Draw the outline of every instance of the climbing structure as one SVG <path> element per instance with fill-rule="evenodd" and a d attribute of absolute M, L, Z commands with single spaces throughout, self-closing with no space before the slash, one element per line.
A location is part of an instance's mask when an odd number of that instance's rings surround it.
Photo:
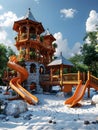
<path fill-rule="evenodd" d="M 88 75 L 88 80 L 84 78 L 84 77 L 80 72 L 76 73 L 71 73 L 65 74 L 64 71 L 65 67 L 67 70 L 67 72 L 71 72 L 71 68 L 73 67 L 73 64 L 63 57 L 62 54 L 57 58 L 54 61 L 53 58 L 54 54 L 56 45 L 55 42 L 53 45 L 53 43 L 56 39 L 54 38 L 52 34 L 49 33 L 49 30 L 45 31 L 45 30 L 41 22 L 38 22 L 34 17 L 29 9 L 27 13 L 24 18 L 18 21 L 15 21 L 13 26 L 13 30 L 17 32 L 15 39 L 16 40 L 15 45 L 17 49 L 19 52 L 19 54 L 16 59 L 17 59 L 17 64 L 12 60 L 13 58 L 8 62 L 8 66 L 16 71 L 15 75 L 9 79 L 9 74 L 7 79 L 9 80 L 5 80 L 7 83 L 10 79 L 10 86 L 23 98 L 28 102 L 31 104 L 35 104 L 38 103 L 38 99 L 34 96 L 30 95 L 31 94 L 26 91 L 31 89 L 33 90 L 34 89 L 38 92 L 42 92 L 44 88 L 45 89 L 50 88 L 52 87 L 50 86 L 57 85 L 61 86 L 61 90 L 68 93 L 72 91 L 72 88 L 75 84 L 77 87 L 76 91 L 72 97 L 66 101 L 65 100 L 65 104 L 69 104 L 72 106 L 71 107 L 77 104 L 82 98 L 85 92 L 86 88 L 94 87 L 97 91 L 98 89 L 98 78 Z M 83 86 L 82 82 L 86 82 L 87 83 Z M 18 77 L 16 74 L 18 71 Z M 27 89 L 27 90 L 25 90 L 24 87 Z M 22 87 L 21 85 L 22 82 Z"/>
<path fill-rule="evenodd" d="M 46 34 L 42 35 L 43 32 L 45 31 L 43 25 L 39 22 L 36 21 L 31 12 L 30 9 L 29 9 L 25 17 L 21 20 L 14 22 L 13 29 L 17 32 L 17 36 L 15 37 L 16 41 L 15 45 L 17 48 L 19 52 L 19 56 L 20 60 L 31 61 L 35 61 L 39 63 L 41 63 L 45 65 L 46 65 L 52 61 L 52 56 L 54 55 L 55 49 L 52 44 L 52 43 L 55 39 L 51 33 L 50 35 L 48 31 L 47 30 Z"/>
<path fill-rule="evenodd" d="M 25 82 L 25 87 L 27 87 L 27 89 L 31 89 L 28 87 L 33 84 L 33 85 L 35 84 L 36 85 L 36 89 L 37 91 L 41 91 L 41 88 L 39 82 L 39 78 L 40 74 L 44 73 L 46 71 L 45 69 L 48 63 L 50 63 L 52 60 L 53 54 L 54 56 L 55 48 L 53 44 L 53 41 L 55 41 L 55 39 L 52 34 L 49 33 L 49 30 L 45 31 L 43 26 L 42 23 L 37 21 L 32 14 L 30 8 L 29 8 L 27 13 L 24 18 L 18 21 L 15 21 L 13 27 L 13 31 L 14 29 L 17 33 L 17 36 L 15 37 L 16 43 L 15 41 L 15 46 L 16 46 L 18 51 L 19 51 L 18 59 L 20 63 L 21 64 L 25 63 L 24 64 L 27 69 L 29 73 L 29 76 L 26 83 Z"/>

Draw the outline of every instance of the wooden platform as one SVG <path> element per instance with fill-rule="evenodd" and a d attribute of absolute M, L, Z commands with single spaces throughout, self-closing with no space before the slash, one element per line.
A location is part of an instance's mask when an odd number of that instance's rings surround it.
<path fill-rule="evenodd" d="M 62 90 L 65 92 L 71 92 L 72 91 L 72 87 L 75 86 L 77 86 L 79 83 L 81 79 L 82 83 L 85 83 L 83 79 L 84 79 L 83 76 L 82 78 L 80 73 L 75 73 L 77 74 L 73 73 L 75 74 L 68 73 L 70 74 L 64 74 L 61 79 L 59 75 L 52 75 L 52 77 L 49 75 L 41 75 L 40 80 L 40 85 L 44 88 L 50 87 L 58 85 L 61 86 Z M 97 78 L 94 76 L 89 73 L 91 72 L 88 72 L 88 77 L 86 78 L 90 81 L 89 84 L 88 88 L 94 87 L 93 88 L 97 90 L 98 90 L 98 78 Z"/>

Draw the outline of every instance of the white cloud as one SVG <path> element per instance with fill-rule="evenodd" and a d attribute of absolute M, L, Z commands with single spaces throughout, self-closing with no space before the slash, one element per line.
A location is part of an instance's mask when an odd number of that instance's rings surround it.
<path fill-rule="evenodd" d="M 0 15 L 0 43 L 2 43 L 8 47 L 9 45 L 13 50 L 13 51 L 17 52 L 16 46 L 15 48 L 13 41 L 11 41 L 13 40 L 8 37 L 12 37 L 8 35 L 11 35 L 13 36 L 13 32 L 10 33 L 12 34 L 8 34 L 6 28 L 7 26 L 8 30 L 10 27 L 11 29 L 14 23 L 14 21 L 16 21 L 22 18 L 23 17 L 19 18 L 18 18 L 16 14 L 10 11 L 6 12 L 4 14 Z"/>
<path fill-rule="evenodd" d="M 61 16 L 61 17 L 68 18 L 73 18 L 75 14 L 77 11 L 75 9 L 69 8 L 71 9 L 62 9 L 60 10 Z"/>
<path fill-rule="evenodd" d="M 10 36 L 9 35 L 11 34 L 8 34 L 6 28 L 4 27 L 10 28 L 8 27 L 12 28 L 14 21 L 16 21 L 20 19 L 21 18 L 18 18 L 16 14 L 10 11 L 7 12 L 3 13 L 5 14 L 0 15 L 0 43 L 2 43 L 8 47 L 9 45 L 16 53 L 16 47 L 15 47 L 13 42 L 12 39 L 9 39 Z M 12 33 L 11 33 L 12 36 L 14 34 Z"/>
<path fill-rule="evenodd" d="M 59 47 L 57 47 L 55 55 L 57 56 L 61 55 L 60 54 L 61 51 L 62 53 L 65 58 L 69 58 L 73 56 L 75 55 L 73 54 L 77 54 L 80 53 L 80 48 L 81 44 L 79 42 L 75 43 L 74 47 L 73 48 L 69 48 L 67 39 L 63 39 L 62 33 L 60 32 L 56 33 L 55 32 L 54 36 L 56 39 L 55 43 L 56 42 L 58 46 Z"/>
<path fill-rule="evenodd" d="M 74 56 L 76 54 L 80 54 L 81 52 L 80 51 L 81 43 L 80 42 L 76 42 L 73 47 L 71 51 L 71 56 Z"/>
<path fill-rule="evenodd" d="M 1 15 L 0 16 L 0 26 L 3 27 L 8 27 L 13 25 L 14 21 L 16 21 L 18 18 L 15 13 L 14 13 L 10 11 L 8 11 L 8 12 Z"/>
<path fill-rule="evenodd" d="M 39 4 L 39 0 L 33 0 L 38 4 Z"/>
<path fill-rule="evenodd" d="M 5 41 L 7 36 L 7 32 L 4 30 L 0 30 L 0 42 L 3 41 Z"/>
<path fill-rule="evenodd" d="M 16 48 L 13 43 L 8 37 L 8 35 L 6 31 L 2 29 L 0 29 L 0 43 L 3 43 L 6 47 L 10 46 L 13 50 L 13 51 L 17 52 Z"/>
<path fill-rule="evenodd" d="M 4 9 L 3 8 L 1 4 L 0 6 L 0 10 Z"/>
<path fill-rule="evenodd" d="M 89 14 L 89 17 L 87 18 L 86 25 L 86 31 L 89 32 L 96 31 L 96 25 L 98 25 L 98 14 L 95 10 L 91 10 Z"/>

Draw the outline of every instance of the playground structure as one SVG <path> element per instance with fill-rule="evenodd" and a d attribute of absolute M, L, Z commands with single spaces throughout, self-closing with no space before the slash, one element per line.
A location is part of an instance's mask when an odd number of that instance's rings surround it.
<path fill-rule="evenodd" d="M 15 44 L 16 47 L 19 52 L 19 54 L 17 58 L 20 64 L 26 68 L 29 74 L 28 78 L 25 83 L 24 86 L 27 90 L 29 90 L 31 89 L 30 85 L 31 86 L 35 85 L 36 90 L 38 93 L 42 92 L 42 89 L 39 82 L 39 78 L 40 74 L 45 73 L 46 73 L 47 69 L 46 69 L 47 64 L 49 64 L 52 60 L 53 54 L 54 56 L 55 48 L 52 43 L 56 40 L 55 39 L 52 34 L 51 35 L 47 29 L 46 33 L 45 30 L 42 24 L 43 23 L 38 22 L 34 17 L 31 12 L 29 8 L 28 11 L 24 18 L 18 21 L 15 21 L 13 27 L 13 31 L 14 29 L 17 33 L 17 35 L 15 38 L 16 41 Z"/>
<path fill-rule="evenodd" d="M 61 90 L 66 93 L 72 92 L 72 87 L 76 87 L 76 89 L 73 95 L 64 102 L 64 104 L 68 104 L 70 107 L 74 107 L 74 106 L 78 105 L 78 103 L 83 97 L 85 93 L 86 89 L 88 89 L 88 97 L 90 97 L 90 88 L 94 88 L 94 89 L 98 90 L 98 78 L 94 77 L 96 76 L 91 75 L 89 71 L 88 72 L 87 79 L 80 72 L 76 73 L 63 74 L 62 77 L 62 79 L 60 79 L 60 75 L 52 75 L 52 77 L 48 75 L 44 76 L 46 75 L 41 76 L 43 77 L 41 78 L 45 80 L 42 81 L 42 85 L 44 85 L 44 87 L 47 86 L 51 86 L 55 85 L 53 86 L 57 85 L 61 86 Z"/>
<path fill-rule="evenodd" d="M 15 91 L 26 101 L 30 104 L 37 104 L 38 102 L 38 98 L 30 93 L 25 89 L 21 86 L 21 83 L 28 78 L 28 73 L 26 69 L 17 64 L 17 60 L 15 56 L 11 56 L 13 57 L 10 57 L 10 59 L 8 63 L 8 66 L 13 69 L 17 71 L 18 73 L 19 71 L 19 75 L 18 76 L 11 79 L 9 85 L 10 83 L 10 87 Z"/>
<path fill-rule="evenodd" d="M 31 91 L 35 89 L 36 92 L 38 93 L 42 93 L 43 91 L 42 86 L 41 88 L 39 78 L 42 73 L 47 73 L 48 69 L 47 68 L 47 64 L 49 64 L 52 60 L 55 50 L 55 45 L 57 44 L 53 44 L 53 41 L 57 40 L 53 37 L 53 35 L 49 33 L 49 30 L 45 30 L 41 22 L 36 21 L 29 8 L 28 11 L 24 18 L 18 21 L 15 21 L 13 27 L 13 31 L 14 29 L 17 33 L 17 34 L 15 38 L 15 45 L 19 53 L 16 59 L 13 55 L 10 59 L 8 63 L 8 68 L 9 66 L 10 70 L 8 69 L 6 73 L 4 73 L 4 76 L 3 81 L 8 84 L 6 85 L 9 86 L 15 91 L 24 99 L 29 103 L 31 104 L 35 104 L 39 101 L 38 100 L 35 96 L 33 96 L 27 91 Z M 12 71 L 13 69 L 15 73 L 11 73 Z M 28 75 L 27 73 L 28 71 Z M 21 85 L 22 83 L 22 87 Z"/>
<path fill-rule="evenodd" d="M 91 72 L 88 72 L 88 76 L 87 80 L 85 84 L 82 84 L 82 80 L 79 81 L 81 82 L 79 82 L 75 92 L 74 92 L 73 96 L 68 99 L 64 102 L 64 104 L 68 104 L 71 106 L 69 107 L 73 107 L 77 105 L 78 105 L 78 103 L 83 97 L 85 93 L 87 87 L 88 89 L 88 97 L 90 97 L 90 88 L 94 88 L 94 89 L 98 90 L 98 78 L 97 78 L 94 76 L 89 73 Z"/>
<path fill-rule="evenodd" d="M 13 29 L 17 32 L 17 36 L 15 38 L 16 41 L 15 44 L 16 47 L 19 52 L 19 54 L 17 57 L 13 56 L 9 59 L 8 66 L 13 70 L 15 70 L 15 75 L 9 75 L 9 72 L 7 72 L 7 77 L 5 74 L 5 78 L 7 82 L 9 82 L 10 87 L 15 91 L 26 101 L 30 104 L 34 104 L 38 103 L 38 97 L 34 96 L 28 92 L 34 90 L 38 93 L 42 93 L 44 91 L 51 91 L 52 86 L 56 86 L 57 85 L 61 86 L 61 91 L 68 93 L 72 91 L 72 87 L 76 85 L 76 90 L 73 96 L 65 101 L 64 104 L 68 104 L 72 107 L 76 105 L 82 98 L 85 92 L 86 88 L 88 88 L 88 96 L 90 96 L 90 88 L 92 87 L 98 90 L 98 78 L 95 77 L 88 72 L 88 76 L 84 76 L 86 75 L 79 73 L 81 72 L 75 73 L 70 73 L 73 66 L 73 64 L 66 59 L 60 53 L 60 56 L 54 60 L 52 58 L 54 55 L 55 50 L 54 41 L 56 40 L 53 36 L 53 35 L 49 33 L 49 30 L 45 31 L 41 23 L 36 21 L 36 20 L 29 9 L 26 15 L 22 20 L 16 21 L 14 22 Z M 64 68 L 66 68 L 68 73 L 66 74 L 63 73 Z M 45 33 L 44 34 L 44 35 L 41 34 Z"/>

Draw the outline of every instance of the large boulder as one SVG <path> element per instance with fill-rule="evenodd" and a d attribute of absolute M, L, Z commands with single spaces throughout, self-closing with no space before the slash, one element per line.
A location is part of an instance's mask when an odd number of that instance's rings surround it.
<path fill-rule="evenodd" d="M 26 102 L 25 102 L 21 100 L 14 100 L 16 101 L 12 101 L 8 103 L 5 109 L 5 114 L 7 115 L 16 116 L 14 115 L 19 115 L 19 114 L 24 112 L 28 110 L 27 107 L 27 106 Z"/>
<path fill-rule="evenodd" d="M 98 95 L 94 95 L 92 98 L 92 104 L 98 104 Z"/>

